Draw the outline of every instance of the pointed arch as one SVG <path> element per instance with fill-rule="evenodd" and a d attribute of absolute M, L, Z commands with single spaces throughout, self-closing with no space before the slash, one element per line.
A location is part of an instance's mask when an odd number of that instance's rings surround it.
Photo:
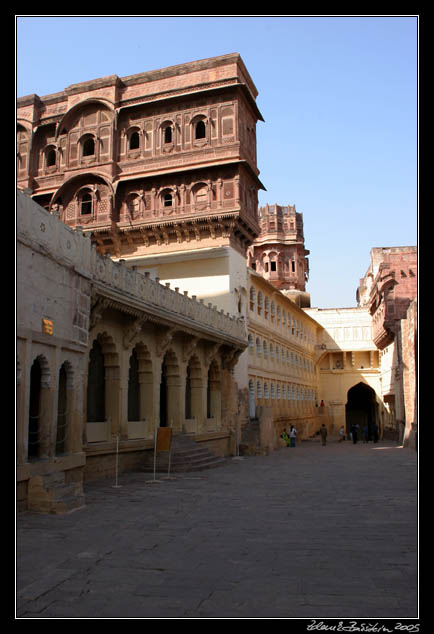
<path fill-rule="evenodd" d="M 348 435 L 357 424 L 359 428 L 359 433 L 358 438 L 361 439 L 363 429 L 366 428 L 369 439 L 374 439 L 376 427 L 379 432 L 379 420 L 377 399 L 375 391 L 366 383 L 361 381 L 350 388 L 347 393 L 347 401 L 345 406 L 346 420 L 346 431 Z"/>
<path fill-rule="evenodd" d="M 193 354 L 190 358 L 186 366 L 185 397 L 185 418 L 186 420 L 194 418 L 197 420 L 203 419 L 202 404 L 203 373 L 200 361 L 197 355 Z"/>
<path fill-rule="evenodd" d="M 89 354 L 87 397 L 87 423 L 107 421 L 110 418 L 117 421 L 116 410 L 114 399 L 118 398 L 118 390 L 111 390 L 112 384 L 116 384 L 119 379 L 119 356 L 113 338 L 106 332 L 98 334 L 94 339 Z"/>
<path fill-rule="evenodd" d="M 181 376 L 179 362 L 177 356 L 171 347 L 166 352 L 162 360 L 161 367 L 160 390 L 160 426 L 164 427 L 168 426 L 177 428 L 180 421 L 179 403 L 182 402 L 180 398 L 180 382 Z"/>
<path fill-rule="evenodd" d="M 40 354 L 33 361 L 30 371 L 29 402 L 27 450 L 27 456 L 29 461 L 35 460 L 39 459 L 48 454 L 49 445 L 47 444 L 50 436 L 48 402 L 44 397 L 50 386 L 51 378 L 49 364 L 45 356 Z"/>
<path fill-rule="evenodd" d="M 216 426 L 220 425 L 221 419 L 221 369 L 216 359 L 213 359 L 210 363 L 208 370 L 207 387 L 207 419 L 214 419 Z"/>
<path fill-rule="evenodd" d="M 71 446 L 72 399 L 72 391 L 74 383 L 74 375 L 72 365 L 67 359 L 61 366 L 59 370 L 58 385 L 57 420 L 56 436 L 55 455 L 61 455 L 67 453 Z"/>
<path fill-rule="evenodd" d="M 88 109 L 89 106 L 95 105 L 100 107 L 107 115 L 110 121 L 116 117 L 115 107 L 112 101 L 102 98 L 89 98 L 91 99 L 86 99 L 75 104 L 66 112 L 57 125 L 55 139 L 57 140 L 60 134 L 67 132 L 73 126 L 74 122 L 78 119 L 80 114 Z"/>

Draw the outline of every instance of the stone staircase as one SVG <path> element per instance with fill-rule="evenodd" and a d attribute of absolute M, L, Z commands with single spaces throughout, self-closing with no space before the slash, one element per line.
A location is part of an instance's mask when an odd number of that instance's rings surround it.
<path fill-rule="evenodd" d="M 173 472 L 189 472 L 200 471 L 213 468 L 224 465 L 227 459 L 215 455 L 207 447 L 202 447 L 195 442 L 193 438 L 186 434 L 173 435 L 172 441 L 170 471 Z M 160 452 L 157 454 L 156 467 L 156 471 L 162 473 L 167 472 L 169 464 L 169 452 Z M 144 471 L 153 471 L 153 451 L 152 456 L 147 460 Z"/>

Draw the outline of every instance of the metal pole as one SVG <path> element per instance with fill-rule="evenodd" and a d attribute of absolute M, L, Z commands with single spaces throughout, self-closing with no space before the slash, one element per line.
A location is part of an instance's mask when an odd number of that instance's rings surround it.
<path fill-rule="evenodd" d="M 156 462 L 157 444 L 157 426 L 154 431 L 154 471 L 153 469 L 154 477 L 154 482 L 156 479 Z"/>
<path fill-rule="evenodd" d="M 161 482 L 161 480 L 157 480 L 156 477 L 156 465 L 157 445 L 157 435 L 158 429 L 156 425 L 154 433 L 154 467 L 153 472 L 154 476 L 152 480 L 147 480 L 146 483 L 154 483 Z"/>
<path fill-rule="evenodd" d="M 121 485 L 118 484 L 118 480 L 119 462 L 119 435 L 117 435 L 116 438 L 116 460 L 115 479 L 115 484 L 112 488 L 121 488 Z"/>

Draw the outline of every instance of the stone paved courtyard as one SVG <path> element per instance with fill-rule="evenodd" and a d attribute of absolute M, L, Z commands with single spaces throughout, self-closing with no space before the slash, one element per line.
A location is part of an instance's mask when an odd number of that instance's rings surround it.
<path fill-rule="evenodd" d="M 19 515 L 17 522 L 16 618 L 418 618 L 417 523 L 417 453 L 385 441 L 375 444 L 329 442 L 324 448 L 317 440 L 300 443 L 295 449 L 282 448 L 267 456 L 228 460 L 224 466 L 198 473 L 174 475 L 176 479 L 150 484 L 152 473 L 137 473 L 120 476 L 118 489 L 114 480 L 86 485 L 86 507 L 66 516 Z"/>

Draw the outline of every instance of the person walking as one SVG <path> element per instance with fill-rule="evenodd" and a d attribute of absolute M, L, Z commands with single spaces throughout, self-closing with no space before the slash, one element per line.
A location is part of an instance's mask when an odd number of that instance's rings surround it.
<path fill-rule="evenodd" d="M 321 426 L 320 430 L 320 434 L 323 447 L 324 446 L 326 445 L 327 431 L 327 429 L 324 423 Z"/>
<path fill-rule="evenodd" d="M 353 424 L 351 430 L 353 442 L 353 444 L 356 444 L 358 439 L 358 434 L 359 426 L 356 422 L 356 424 Z"/>
<path fill-rule="evenodd" d="M 362 433 L 363 443 L 368 443 L 368 439 L 369 433 L 368 425 L 365 424 L 362 429 Z"/>
<path fill-rule="evenodd" d="M 342 425 L 339 431 L 339 442 L 341 442 L 345 440 L 345 431 L 343 426 Z"/>
<path fill-rule="evenodd" d="M 374 423 L 372 427 L 373 437 L 374 444 L 375 443 L 377 443 L 379 438 L 378 435 L 378 427 L 377 423 Z"/>
<path fill-rule="evenodd" d="M 290 430 L 290 432 L 289 437 L 290 435 L 290 445 L 291 447 L 295 447 L 295 442 L 297 433 L 295 428 L 292 424 Z"/>

